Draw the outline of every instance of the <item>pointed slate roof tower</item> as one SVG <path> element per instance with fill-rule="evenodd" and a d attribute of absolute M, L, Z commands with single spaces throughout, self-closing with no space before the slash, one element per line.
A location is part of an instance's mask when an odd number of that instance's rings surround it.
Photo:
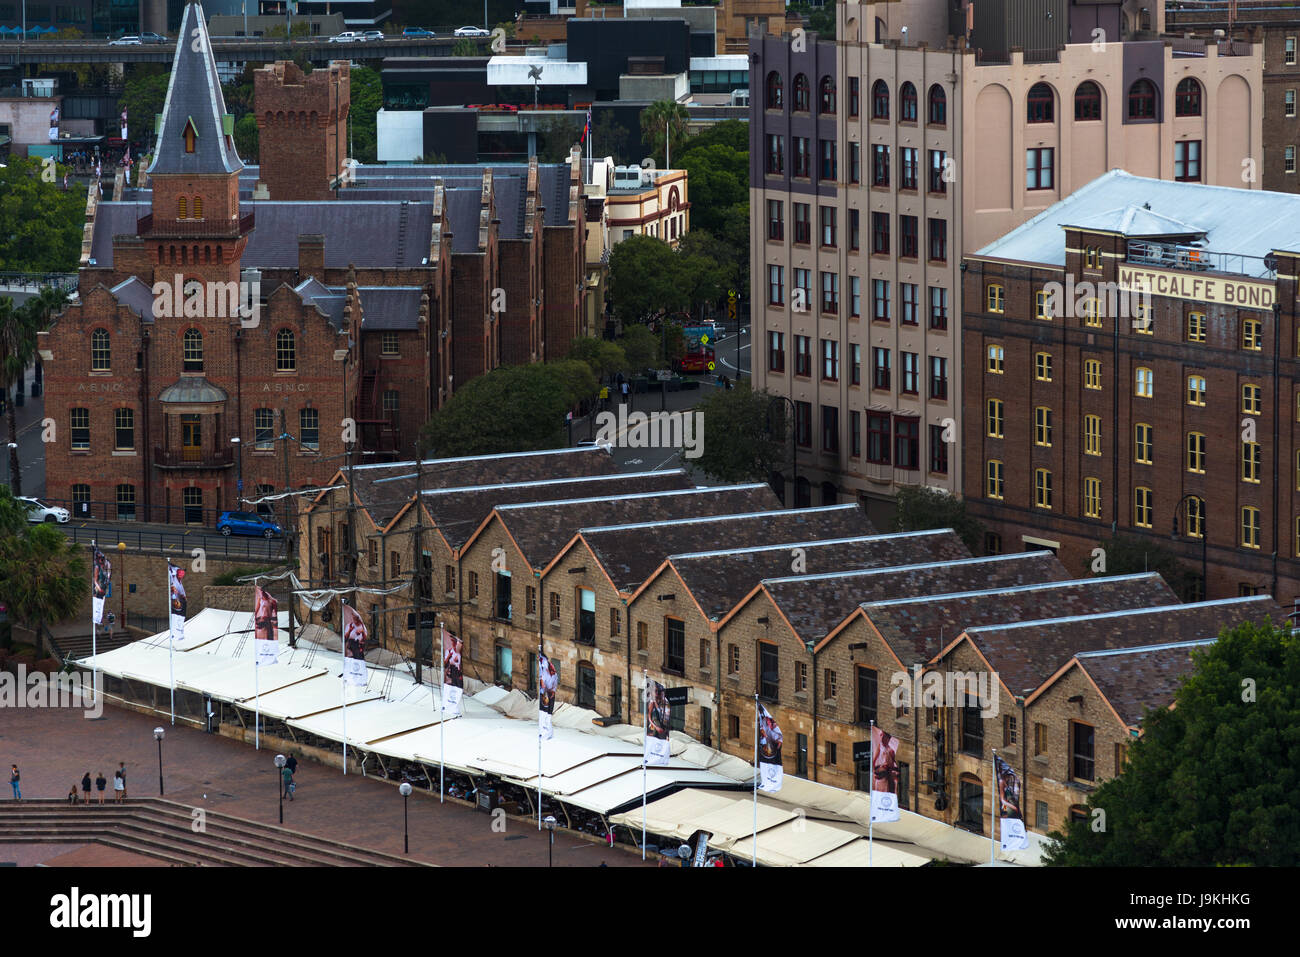
<path fill-rule="evenodd" d="M 198 174 L 237 173 L 244 167 L 234 148 L 232 123 L 228 116 L 201 4 L 191 3 L 185 6 L 153 161 L 148 171 L 150 176 L 179 173 Z"/>

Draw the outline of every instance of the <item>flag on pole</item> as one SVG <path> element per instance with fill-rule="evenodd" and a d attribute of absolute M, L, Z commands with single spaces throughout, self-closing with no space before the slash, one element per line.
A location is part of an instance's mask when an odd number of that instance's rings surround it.
<path fill-rule="evenodd" d="M 353 685 L 365 685 L 367 678 L 367 668 L 365 660 L 365 654 L 368 641 L 368 632 L 360 614 L 353 606 L 341 601 L 342 607 L 343 638 L 344 652 L 344 676 L 346 683 Z"/>
<path fill-rule="evenodd" d="M 995 755 L 994 763 L 999 812 L 1000 849 L 1004 852 L 1028 848 L 1028 843 L 1021 807 L 1021 790 L 1019 778 L 1012 766 Z"/>
<path fill-rule="evenodd" d="M 185 573 L 184 569 L 174 566 L 168 560 L 169 594 L 169 614 L 170 640 L 173 645 L 184 640 L 184 632 L 186 616 L 187 600 L 183 583 Z"/>
<path fill-rule="evenodd" d="M 897 757 L 898 739 L 873 724 L 871 730 L 872 769 L 871 786 L 871 819 L 872 823 L 897 822 L 900 818 L 898 792 L 900 773 Z"/>
<path fill-rule="evenodd" d="M 766 792 L 775 792 L 781 789 L 783 781 L 782 747 L 783 735 L 779 726 L 763 705 L 758 704 L 757 723 L 759 767 L 761 780 L 757 788 Z"/>
<path fill-rule="evenodd" d="M 646 765 L 665 765 L 669 763 L 670 754 L 669 733 L 671 711 L 667 701 L 665 686 L 647 678 L 645 698 L 646 706 L 646 728 L 644 744 L 644 759 Z"/>
<path fill-rule="evenodd" d="M 259 665 L 278 663 L 279 642 L 278 637 L 278 602 L 274 597 L 259 586 L 255 585 L 254 635 L 256 660 Z"/>
<path fill-rule="evenodd" d="M 591 129 L 592 116 L 591 109 L 587 108 L 586 115 L 585 126 L 580 140 L 580 144 L 585 143 Z"/>
<path fill-rule="evenodd" d="M 105 602 L 110 588 L 111 572 L 111 566 L 109 560 L 96 546 L 92 546 L 93 551 L 92 586 L 92 615 L 94 624 L 98 625 L 103 623 L 103 617 Z"/>
<path fill-rule="evenodd" d="M 125 141 L 129 139 L 128 134 L 128 118 L 127 111 L 123 110 L 120 117 L 121 138 Z"/>
<path fill-rule="evenodd" d="M 555 701 L 555 692 L 558 686 L 558 672 L 549 658 L 543 654 L 538 655 L 539 696 L 539 730 L 541 739 L 550 740 L 554 737 L 552 718 Z"/>
<path fill-rule="evenodd" d="M 460 716 L 462 712 L 463 679 L 462 664 L 462 640 L 458 637 L 450 634 L 444 626 L 442 632 L 443 662 L 442 689 L 443 700 L 442 709 L 444 714 L 450 713 L 454 716 Z"/>

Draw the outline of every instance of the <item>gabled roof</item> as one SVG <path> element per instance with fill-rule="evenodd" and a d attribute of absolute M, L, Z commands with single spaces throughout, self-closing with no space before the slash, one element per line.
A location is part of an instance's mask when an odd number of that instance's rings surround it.
<path fill-rule="evenodd" d="M 928 661 L 965 629 L 983 625 L 1081 615 L 1130 608 L 1141 608 L 1177 604 L 1178 598 L 1157 572 L 1133 575 L 1031 584 L 1017 587 L 996 587 L 959 593 L 909 597 L 862 604 L 863 612 L 901 662 Z"/>
<path fill-rule="evenodd" d="M 244 166 L 234 150 L 233 139 L 224 133 L 225 103 L 202 7 L 199 3 L 189 3 L 184 9 L 153 160 L 148 175 L 236 173 Z M 186 153 L 184 131 L 192 122 L 196 135 L 194 153 Z"/>
<path fill-rule="evenodd" d="M 154 317 L 153 309 L 154 301 L 154 295 L 149 285 L 137 277 L 132 276 L 109 290 L 118 303 L 128 306 L 134 314 L 146 321 L 153 321 Z"/>
<path fill-rule="evenodd" d="M 1133 238 L 1172 236 L 1191 236 L 1204 237 L 1206 230 L 1173 217 L 1152 211 L 1149 204 L 1131 204 L 1102 212 L 1082 211 L 1072 221 L 1062 225 L 1090 230 L 1112 232 Z"/>
<path fill-rule="evenodd" d="M 1129 727 L 1137 727 L 1148 710 L 1166 707 L 1171 703 L 1180 684 L 1193 669 L 1193 654 L 1214 644 L 1217 638 L 1122 649 L 1078 653 L 1071 661 L 1086 673 L 1120 719 Z M 1052 681 L 1041 687 L 1034 697 L 1051 687 Z"/>
<path fill-rule="evenodd" d="M 1280 608 L 1270 595 L 1238 598 L 1047 620 L 1036 620 L 969 628 L 960 638 L 972 643 L 1012 693 L 1028 695 L 1036 690 L 1079 652 L 1198 640 L 1217 636 L 1221 630 L 1251 620 L 1280 617 Z M 959 642 L 953 642 L 941 653 L 945 655 Z"/>

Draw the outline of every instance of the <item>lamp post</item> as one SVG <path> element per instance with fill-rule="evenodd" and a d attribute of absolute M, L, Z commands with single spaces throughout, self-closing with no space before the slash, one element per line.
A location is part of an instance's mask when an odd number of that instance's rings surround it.
<path fill-rule="evenodd" d="M 282 776 L 283 769 L 287 763 L 286 757 L 282 754 L 277 754 L 274 759 L 274 764 L 276 768 L 276 777 L 279 799 L 279 823 L 284 824 L 283 811 L 283 806 L 284 786 Z"/>
<path fill-rule="evenodd" d="M 553 858 L 554 832 L 557 822 L 556 818 L 552 815 L 548 815 L 544 820 L 545 825 L 549 833 L 548 860 L 548 868 L 553 867 Z"/>
<path fill-rule="evenodd" d="M 162 757 L 162 744 L 165 733 L 163 726 L 154 728 L 154 736 L 158 743 L 159 767 L 159 791 L 160 797 L 164 796 L 164 787 Z"/>
<path fill-rule="evenodd" d="M 772 432 L 772 409 L 779 403 L 784 403 L 789 406 L 791 419 L 791 432 L 790 436 L 791 448 L 791 475 L 790 498 L 787 504 L 790 509 L 796 508 L 797 466 L 797 445 L 795 432 L 797 424 L 797 410 L 792 398 L 785 396 L 773 396 L 769 402 L 767 413 L 767 431 L 770 436 Z"/>
<path fill-rule="evenodd" d="M 237 459 L 237 492 L 235 506 L 236 510 L 239 510 L 240 503 L 243 489 L 242 472 L 242 444 L 240 436 L 233 436 L 229 441 L 236 447 Z"/>
<path fill-rule="evenodd" d="M 1208 600 L 1208 522 L 1204 499 L 1190 493 L 1183 496 L 1177 503 L 1173 519 L 1172 538 L 1176 541 L 1179 537 L 1179 530 L 1178 513 L 1189 500 L 1194 500 L 1200 503 L 1199 513 L 1202 551 L 1201 600 Z M 1190 506 L 1189 504 L 1188 537 L 1195 537 L 1190 515 Z"/>
<path fill-rule="evenodd" d="M 399 787 L 399 792 L 403 798 L 404 830 L 404 853 L 409 854 L 408 798 L 412 791 L 411 783 L 403 781 Z"/>
<path fill-rule="evenodd" d="M 688 867 L 688 860 L 691 856 L 692 852 L 690 846 L 686 844 L 681 844 L 677 851 L 677 855 L 681 861 L 681 867 Z"/>

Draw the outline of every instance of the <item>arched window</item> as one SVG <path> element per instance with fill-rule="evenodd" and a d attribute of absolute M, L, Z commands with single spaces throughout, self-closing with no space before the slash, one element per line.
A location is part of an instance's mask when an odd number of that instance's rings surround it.
<path fill-rule="evenodd" d="M 201 331 L 195 328 L 191 328 L 184 333 L 183 342 L 183 372 L 204 372 L 203 345 L 203 337 Z"/>
<path fill-rule="evenodd" d="M 276 349 L 276 372 L 291 372 L 296 371 L 296 344 L 294 332 L 289 329 L 282 329 L 277 332 Z"/>
<path fill-rule="evenodd" d="M 1100 89 L 1094 81 L 1084 81 L 1077 86 L 1074 96 L 1074 119 L 1078 121 L 1101 120 L 1101 94 Z"/>
<path fill-rule="evenodd" d="M 905 82 L 900 89 L 900 121 L 915 122 L 917 118 L 918 108 L 916 87 L 910 82 Z"/>
<path fill-rule="evenodd" d="M 198 219 L 203 219 L 203 211 L 202 196 L 195 196 L 193 199 L 193 218 Z"/>
<path fill-rule="evenodd" d="M 188 206 L 186 197 L 182 196 L 178 198 L 178 219 L 188 219 Z"/>
<path fill-rule="evenodd" d="M 783 81 L 779 73 L 773 71 L 768 74 L 766 82 L 766 109 L 783 109 Z"/>
<path fill-rule="evenodd" d="M 1156 90 L 1152 82 L 1144 78 L 1138 80 L 1130 87 L 1128 95 L 1128 119 L 1153 119 L 1157 118 L 1156 101 Z"/>
<path fill-rule="evenodd" d="M 933 84 L 929 90 L 928 95 L 928 122 L 933 125 L 946 125 L 946 93 L 939 84 Z"/>
<path fill-rule="evenodd" d="M 93 330 L 91 344 L 91 371 L 99 371 L 106 372 L 111 370 L 110 336 L 107 330 L 101 328 Z"/>
<path fill-rule="evenodd" d="M 1200 83 L 1192 77 L 1187 77 L 1180 81 L 1176 87 L 1175 104 L 1176 117 L 1198 117 L 1202 115 L 1202 89 Z"/>
<path fill-rule="evenodd" d="M 791 110 L 799 112 L 810 112 L 810 91 L 809 82 L 805 74 L 800 73 L 795 76 L 792 86 L 793 101 Z"/>
<path fill-rule="evenodd" d="M 1040 82 L 1031 87 L 1027 99 L 1027 123 L 1050 123 L 1054 121 L 1054 98 L 1052 89 L 1048 84 Z"/>
<path fill-rule="evenodd" d="M 884 80 L 877 80 L 872 86 L 872 119 L 889 119 L 889 89 Z"/>
<path fill-rule="evenodd" d="M 833 114 L 837 111 L 836 98 L 836 89 L 833 77 L 829 76 L 823 76 L 820 82 L 819 93 L 819 113 L 824 114 Z"/>

